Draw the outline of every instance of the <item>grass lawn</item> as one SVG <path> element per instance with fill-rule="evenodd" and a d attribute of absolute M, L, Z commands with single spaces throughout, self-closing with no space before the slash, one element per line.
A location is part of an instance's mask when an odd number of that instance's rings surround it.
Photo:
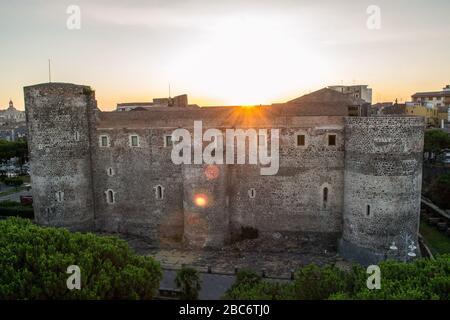
<path fill-rule="evenodd" d="M 434 227 L 429 225 L 423 220 L 421 218 L 420 225 L 420 233 L 423 237 L 426 243 L 429 247 L 433 254 L 439 254 L 450 253 L 450 237 L 441 232 Z"/>
<path fill-rule="evenodd" d="M 21 186 L 16 189 L 17 188 L 13 188 L 11 189 L 6 191 L 0 192 L 0 197 L 12 194 L 17 192 L 22 191 L 27 189 L 27 187 L 23 186 Z"/>
<path fill-rule="evenodd" d="M 24 183 L 30 183 L 31 180 L 29 175 L 24 175 L 26 176 L 20 176 L 20 177 Z"/>

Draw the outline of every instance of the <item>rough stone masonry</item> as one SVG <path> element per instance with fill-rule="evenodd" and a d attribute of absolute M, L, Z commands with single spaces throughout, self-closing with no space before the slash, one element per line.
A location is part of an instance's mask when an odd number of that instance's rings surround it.
<path fill-rule="evenodd" d="M 304 236 L 314 242 L 339 244 L 339 253 L 346 258 L 366 264 L 376 262 L 387 257 L 403 259 L 412 240 L 416 245 L 419 222 L 424 122 L 422 117 L 348 117 L 348 107 L 342 103 L 302 102 L 277 104 L 252 108 L 231 107 L 197 108 L 185 106 L 157 107 L 147 110 L 123 112 L 101 112 L 97 107 L 94 91 L 90 87 L 64 83 L 46 83 L 24 87 L 26 116 L 28 127 L 32 185 L 36 222 L 43 225 L 65 227 L 72 230 L 117 232 L 145 237 L 159 243 L 165 241 L 179 241 L 192 246 L 218 248 L 251 235 L 269 239 L 276 237 Z M 209 173 L 212 167 L 205 165 L 175 165 L 171 160 L 171 144 L 167 137 L 177 128 L 193 129 L 194 121 L 202 121 L 204 129 L 251 128 L 280 129 L 280 166 L 277 175 L 262 176 L 258 165 L 213 165 L 213 178 Z M 196 205 L 195 198 L 200 194 L 208 200 L 204 206 Z M 388 250 L 393 241 L 399 249 L 394 252 Z"/>

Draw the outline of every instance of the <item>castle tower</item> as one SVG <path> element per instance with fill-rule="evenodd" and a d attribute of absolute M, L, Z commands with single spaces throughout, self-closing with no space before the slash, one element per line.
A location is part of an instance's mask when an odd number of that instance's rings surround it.
<path fill-rule="evenodd" d="M 183 203 L 184 211 L 184 241 L 189 245 L 196 247 L 211 247 L 220 248 L 229 240 L 229 222 L 227 190 L 227 165 L 183 165 L 183 179 L 184 199 Z"/>
<path fill-rule="evenodd" d="M 343 235 L 339 245 L 339 253 L 345 258 L 367 264 L 371 264 L 387 258 L 396 259 L 405 261 L 419 254 L 418 249 L 409 246 L 417 247 L 420 209 L 424 129 L 424 119 L 420 117 L 347 117 L 345 127 L 345 159 Z"/>
<path fill-rule="evenodd" d="M 90 87 L 63 83 L 45 83 L 24 88 L 26 119 L 27 119 L 29 152 L 30 156 L 33 202 L 36 222 L 43 225 L 67 227 L 72 230 L 89 230 L 93 228 L 94 218 L 91 167 L 90 138 L 91 134 L 90 129 L 94 120 L 94 112 L 96 108 L 95 94 Z"/>

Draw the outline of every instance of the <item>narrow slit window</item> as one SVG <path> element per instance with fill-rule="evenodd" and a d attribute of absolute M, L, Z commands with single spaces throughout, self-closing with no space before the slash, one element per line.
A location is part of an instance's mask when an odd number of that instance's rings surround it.
<path fill-rule="evenodd" d="M 366 205 L 366 216 L 370 216 L 371 212 L 371 209 L 370 205 Z"/>
<path fill-rule="evenodd" d="M 325 209 L 327 208 L 328 196 L 328 189 L 326 186 L 323 190 L 323 208 Z"/>
<path fill-rule="evenodd" d="M 114 175 L 114 171 L 112 167 L 111 167 L 107 169 L 107 172 L 109 176 L 113 176 Z"/>
<path fill-rule="evenodd" d="M 57 202 L 63 202 L 64 200 L 64 192 L 60 191 L 56 192 L 56 198 Z"/>
<path fill-rule="evenodd" d="M 171 135 L 166 135 L 165 138 L 165 147 L 172 147 L 173 144 L 172 137 Z"/>
<path fill-rule="evenodd" d="M 249 189 L 248 194 L 249 194 L 249 198 L 253 198 L 251 199 L 255 198 L 256 194 L 256 190 L 254 188 L 250 188 L 252 189 Z"/>
<path fill-rule="evenodd" d="M 160 185 L 159 185 L 155 187 L 155 196 L 157 200 L 162 200 L 164 197 L 164 188 Z"/>
<path fill-rule="evenodd" d="M 79 141 L 80 140 L 80 136 L 79 131 L 76 131 L 74 137 L 75 137 L 75 141 Z"/>
<path fill-rule="evenodd" d="M 112 190 L 107 190 L 106 193 L 106 199 L 108 204 L 111 204 L 115 203 L 115 192 Z"/>

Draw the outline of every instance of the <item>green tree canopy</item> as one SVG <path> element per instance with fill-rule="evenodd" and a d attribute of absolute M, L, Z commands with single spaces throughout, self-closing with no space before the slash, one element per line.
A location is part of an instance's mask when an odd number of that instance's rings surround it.
<path fill-rule="evenodd" d="M 28 149 L 27 140 L 23 139 L 19 139 L 21 140 L 14 141 L 0 140 L 0 161 L 4 162 L 14 157 L 18 157 L 22 165 L 28 157 Z"/>
<path fill-rule="evenodd" d="M 104 237 L 89 233 L 73 233 L 61 228 L 40 227 L 25 219 L 15 218 L 0 220 L 0 299 L 12 300 L 23 299 L 153 299 L 157 293 L 162 275 L 160 264 L 150 256 L 139 256 L 133 253 L 126 242 L 115 237 Z M 81 273 L 81 289 L 70 290 L 67 285 L 68 273 L 68 266 L 77 265 Z"/>
<path fill-rule="evenodd" d="M 434 130 L 429 130 L 425 131 L 424 147 L 424 151 L 427 152 L 431 152 L 436 154 L 440 154 L 441 153 L 443 149 L 450 148 L 450 135 L 446 132 L 442 130 L 438 129 L 432 129 Z"/>

